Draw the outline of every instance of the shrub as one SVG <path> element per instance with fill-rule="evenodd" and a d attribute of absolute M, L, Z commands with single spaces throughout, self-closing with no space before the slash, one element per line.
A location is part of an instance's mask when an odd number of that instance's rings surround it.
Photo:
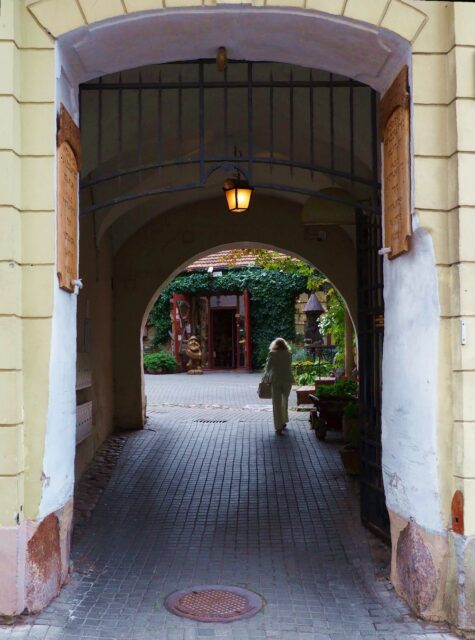
<path fill-rule="evenodd" d="M 144 368 L 147 372 L 158 373 L 171 373 L 175 372 L 178 364 L 175 358 L 170 354 L 162 351 L 144 354 L 143 360 L 144 364 Z"/>
<path fill-rule="evenodd" d="M 323 360 L 313 362 L 311 361 L 295 362 L 291 365 L 296 383 L 300 385 L 307 385 L 314 384 L 316 377 L 325 377 L 331 375 L 333 368 L 332 364 L 330 362 Z"/>
<path fill-rule="evenodd" d="M 358 394 L 358 383 L 356 379 L 343 376 L 334 383 L 335 384 L 318 386 L 316 390 L 316 395 L 322 398 L 327 397 L 343 397 L 353 399 L 357 398 Z"/>

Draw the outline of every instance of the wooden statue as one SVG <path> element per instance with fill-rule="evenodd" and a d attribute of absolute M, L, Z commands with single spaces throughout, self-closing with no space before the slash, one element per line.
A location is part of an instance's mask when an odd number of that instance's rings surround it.
<path fill-rule="evenodd" d="M 196 336 L 192 335 L 188 340 L 185 352 L 188 358 L 187 366 L 188 370 L 187 373 L 192 375 L 195 374 L 202 374 L 203 372 L 201 365 L 202 361 L 202 355 L 200 343 Z"/>

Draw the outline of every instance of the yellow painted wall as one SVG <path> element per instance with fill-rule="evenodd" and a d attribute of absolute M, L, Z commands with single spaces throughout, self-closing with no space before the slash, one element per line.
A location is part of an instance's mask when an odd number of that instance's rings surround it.
<path fill-rule="evenodd" d="M 1 4 L 0 23 L 0 288 L 0 455 L 0 525 L 13 526 L 16 522 L 36 516 L 41 495 L 42 456 L 47 415 L 49 352 L 54 278 L 54 181 L 53 177 L 55 140 L 54 89 L 55 80 L 53 40 L 40 28 L 21 2 L 6 0 Z"/>

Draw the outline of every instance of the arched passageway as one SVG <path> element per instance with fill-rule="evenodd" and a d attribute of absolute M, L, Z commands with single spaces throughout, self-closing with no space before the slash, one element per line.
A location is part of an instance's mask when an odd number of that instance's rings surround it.
<path fill-rule="evenodd" d="M 92 396 L 94 432 L 81 443 L 75 460 L 81 468 L 113 425 L 136 428 L 143 425 L 144 405 L 141 383 L 140 328 L 145 308 L 162 282 L 191 257 L 211 248 L 239 241 L 281 247 L 318 265 L 337 285 L 354 310 L 357 306 L 357 289 L 365 298 L 369 318 L 378 315 L 373 289 L 364 270 L 358 286 L 354 261 L 347 260 L 356 245 L 345 221 L 313 220 L 313 229 L 317 235 L 310 239 L 304 234 L 301 216 L 307 203 L 296 197 L 272 203 L 263 185 L 262 202 L 274 208 L 260 208 L 256 197 L 255 217 L 238 220 L 219 217 L 215 199 L 218 183 L 200 199 L 163 199 L 143 198 L 139 207 L 125 200 L 101 213 L 97 207 L 97 191 L 82 197 L 90 211 L 81 220 L 81 269 L 87 288 L 81 293 L 78 312 L 79 374 L 89 383 L 77 393 Z M 135 66 L 213 57 L 218 39 L 227 38 L 237 57 L 248 61 L 271 60 L 288 64 L 305 64 L 367 83 L 378 91 L 385 91 L 410 54 L 408 40 L 384 28 L 388 6 L 394 11 L 406 5 L 393 2 L 386 6 L 381 27 L 311 11 L 298 11 L 275 8 L 263 13 L 248 7 L 156 12 L 121 18 L 67 32 L 56 25 L 50 31 L 62 36 L 58 46 L 57 98 L 77 117 L 79 83 Z M 435 403 L 437 368 L 434 363 L 438 336 L 438 297 L 431 239 L 421 230 L 416 231 L 411 254 L 394 265 L 385 261 L 386 300 L 383 423 L 384 437 L 383 468 L 387 503 L 391 518 L 395 546 L 403 529 L 410 534 L 409 551 L 393 569 L 393 581 L 417 611 L 430 618 L 442 615 L 446 561 L 441 552 L 433 557 L 438 569 L 430 573 L 431 598 L 422 611 L 417 599 L 402 581 L 417 555 L 420 535 L 425 550 L 444 528 L 437 468 L 439 449 L 436 427 Z M 42 485 L 39 512 L 41 518 L 62 508 L 71 492 L 74 442 L 73 367 L 76 351 L 63 337 L 74 331 L 76 301 L 56 292 L 51 352 L 52 363 L 51 398 L 68 398 L 67 403 L 52 402 L 47 420 L 44 465 L 49 480 Z M 372 431 L 375 464 L 375 487 L 381 497 L 380 428 Z M 376 187 L 379 163 L 376 145 L 370 145 L 372 188 Z M 366 248 L 374 263 L 381 242 L 375 227 Z M 367 323 L 364 331 L 382 343 L 382 324 Z M 361 211 L 378 209 L 374 202 L 359 196 Z M 363 387 L 376 398 L 381 389 L 380 380 Z M 55 589 L 40 594 L 34 606 L 41 607 Z M 380 364 L 379 358 L 370 357 L 366 371 L 375 371 Z M 349 186 L 333 180 L 317 188 Z M 305 187 L 294 193 L 310 196 L 316 190 Z M 117 47 L 118 39 L 134 43 L 135 47 Z M 58 443 L 64 440 L 66 455 L 58 454 Z M 61 419 L 67 412 L 69 429 L 66 433 Z M 378 413 L 380 407 L 367 402 L 364 407 Z M 417 281 L 422 272 L 424 288 L 418 292 Z M 406 307 L 401 302 L 407 292 L 412 303 Z M 416 520 L 417 536 L 408 523 L 410 518 Z M 101 161 L 87 168 L 100 173 Z M 121 157 L 109 149 L 108 161 Z M 415 39 L 423 26 L 416 20 Z M 43 1 L 37 8 L 49 12 Z M 424 393 L 420 393 L 420 380 L 424 380 Z M 98 127 L 99 137 L 108 128 Z"/>
<path fill-rule="evenodd" d="M 379 164 L 376 115 L 376 94 L 370 92 L 358 102 L 353 101 L 354 83 L 343 80 L 320 79 L 329 100 L 328 112 L 314 133 L 312 117 L 307 130 L 294 130 L 294 109 L 305 104 L 300 120 L 314 109 L 312 80 L 294 80 L 292 68 L 289 80 L 273 81 L 273 71 L 264 81 L 264 90 L 285 89 L 290 110 L 283 142 L 275 143 L 273 105 L 271 98 L 268 132 L 255 146 L 254 130 L 262 131 L 267 115 L 254 115 L 252 91 L 256 89 L 247 63 L 247 83 L 204 83 L 205 66 L 196 63 L 200 80 L 186 79 L 186 74 L 196 72 L 192 63 L 161 69 L 135 71 L 137 78 L 111 77 L 84 86 L 82 113 L 85 165 L 82 195 L 82 235 L 88 237 L 97 258 L 93 262 L 89 252 L 83 252 L 83 265 L 100 283 L 112 278 L 113 289 L 107 292 L 109 313 L 114 321 L 103 327 L 107 357 L 101 361 L 95 353 L 96 379 L 100 381 L 93 393 L 93 407 L 101 385 L 107 386 L 108 407 L 103 400 L 105 423 L 124 429 L 137 429 L 144 425 L 146 408 L 140 335 L 145 312 L 158 294 L 157 284 L 164 284 L 190 260 L 216 247 L 227 247 L 234 244 L 278 247 L 318 266 L 339 289 L 360 329 L 362 456 L 361 509 L 364 522 L 389 540 L 389 522 L 382 476 L 381 407 L 381 364 L 384 324 L 382 292 L 381 223 L 379 204 Z M 238 217 L 224 214 L 222 198 L 214 197 L 221 186 L 221 176 L 233 158 L 225 152 L 245 141 L 247 150 L 243 159 L 235 150 L 234 165 L 256 176 L 257 189 L 249 214 Z M 247 127 L 236 126 L 228 112 L 227 91 L 247 89 Z M 210 97 L 212 122 L 205 126 L 206 90 L 224 92 L 224 136 L 220 133 L 219 106 Z M 165 90 L 177 101 L 176 117 L 171 110 L 165 122 L 154 113 L 156 107 L 162 115 Z M 92 316 L 104 307 L 104 291 L 98 286 L 93 294 Z M 308 137 L 324 150 L 321 165 L 314 162 L 312 145 L 305 141 Z M 197 130 L 186 133 L 186 120 L 182 114 L 189 108 L 192 122 L 198 121 Z M 310 98 L 295 103 L 294 92 L 308 88 L 310 82 Z M 399 468 L 399 459 L 389 446 L 385 460 Z M 198 91 L 193 104 L 181 98 L 184 91 Z M 155 163 L 157 134 L 160 140 L 159 152 L 165 158 Z M 132 92 L 137 102 L 127 103 L 122 93 Z M 311 158 L 306 164 L 297 156 L 310 150 Z M 144 80 L 144 75 L 159 73 L 159 81 Z M 144 102 L 143 90 L 152 92 L 153 101 Z M 365 141 L 355 147 L 355 132 Z M 224 138 L 225 154 L 208 150 L 222 147 Z M 280 198 L 271 195 L 276 189 L 286 194 Z M 97 267 L 102 256 L 106 272 Z M 348 108 L 349 120 L 344 117 L 344 104 Z M 163 128 L 177 136 L 165 136 Z M 342 138 L 337 145 L 337 128 Z M 198 183 L 192 175 L 198 169 Z M 409 390 L 410 376 L 404 379 Z"/>

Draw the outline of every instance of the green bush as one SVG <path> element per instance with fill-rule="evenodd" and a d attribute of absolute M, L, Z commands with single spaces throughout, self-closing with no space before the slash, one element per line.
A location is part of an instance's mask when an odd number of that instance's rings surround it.
<path fill-rule="evenodd" d="M 358 397 L 358 383 L 356 379 L 343 376 L 333 384 L 329 385 L 319 385 L 316 390 L 316 395 L 321 398 L 328 397 L 342 397 L 354 399 Z"/>
<path fill-rule="evenodd" d="M 145 370 L 155 373 L 172 373 L 176 371 L 177 365 L 176 359 L 170 354 L 162 351 L 144 354 L 143 361 Z"/>
<path fill-rule="evenodd" d="M 333 370 L 333 366 L 330 362 L 323 360 L 313 362 L 311 361 L 296 362 L 292 363 L 292 369 L 296 383 L 300 385 L 309 385 L 314 384 L 316 377 L 325 377 L 330 376 Z"/>

